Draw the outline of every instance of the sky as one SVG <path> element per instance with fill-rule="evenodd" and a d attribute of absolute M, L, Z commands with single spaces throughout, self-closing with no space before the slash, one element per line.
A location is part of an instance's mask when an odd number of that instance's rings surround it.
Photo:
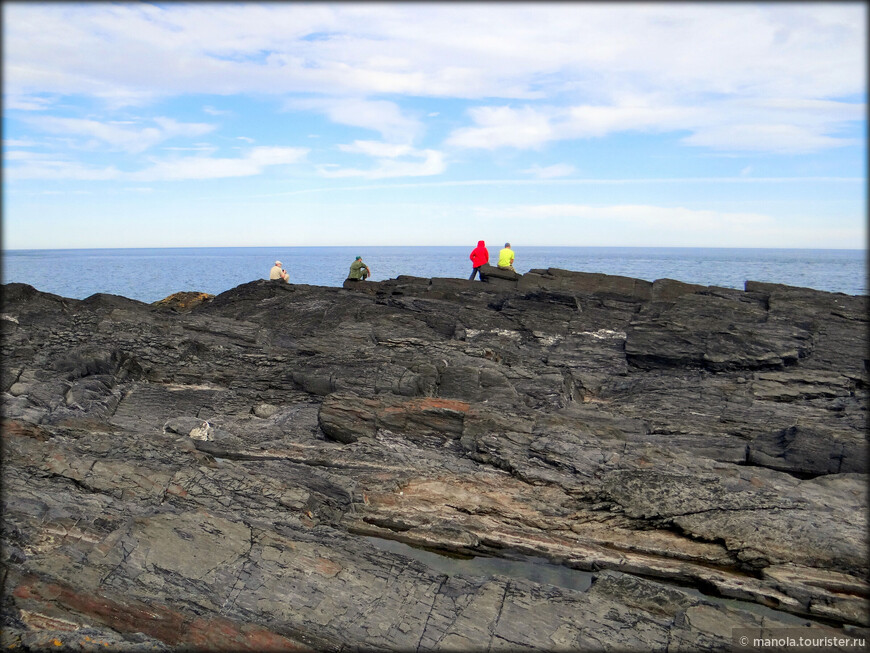
<path fill-rule="evenodd" d="M 551 246 L 867 248 L 867 6 L 865 2 L 681 3 L 440 3 L 398 2 L 136 3 L 2 2 L 3 184 L 2 244 L 5 250 L 121 247 L 431 245 L 501 244 Z"/>

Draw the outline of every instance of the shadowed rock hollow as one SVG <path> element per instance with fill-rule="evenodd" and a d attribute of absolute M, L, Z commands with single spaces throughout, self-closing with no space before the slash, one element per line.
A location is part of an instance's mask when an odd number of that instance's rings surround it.
<path fill-rule="evenodd" d="M 151 305 L 108 294 L 73 301 L 17 284 L 3 285 L 3 647 L 162 650 L 181 648 L 249 650 L 728 650 L 734 628 L 812 625 L 817 633 L 867 634 L 868 620 L 867 474 L 867 298 L 747 281 L 745 291 L 548 269 L 513 276 L 485 270 L 485 282 L 407 277 L 331 288 L 252 281 L 214 297 L 191 293 Z M 474 571 L 484 555 L 567 576 L 591 572 L 585 585 L 546 580 L 527 572 Z M 433 564 L 419 551 L 387 540 L 473 558 Z"/>

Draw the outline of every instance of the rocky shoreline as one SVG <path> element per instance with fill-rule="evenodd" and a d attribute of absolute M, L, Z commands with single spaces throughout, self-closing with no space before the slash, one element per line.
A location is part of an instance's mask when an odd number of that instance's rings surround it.
<path fill-rule="evenodd" d="M 870 627 L 867 528 L 867 298 L 750 281 L 742 290 L 547 269 L 516 275 L 487 268 L 482 282 L 406 277 L 334 288 L 253 281 L 213 297 L 191 291 L 151 305 L 108 294 L 73 301 L 13 283 L 3 288 L 3 649 L 129 650 L 730 650 L 734 628 L 813 627 L 813 632 L 866 636 Z M 586 575 L 585 585 L 536 580 L 535 570 Z M 474 561 L 525 561 L 502 574 Z M 423 550 L 459 556 L 428 564 Z"/>

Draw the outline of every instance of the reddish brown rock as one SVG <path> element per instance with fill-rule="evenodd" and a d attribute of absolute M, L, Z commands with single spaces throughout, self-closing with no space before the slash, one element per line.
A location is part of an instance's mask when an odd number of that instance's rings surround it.
<path fill-rule="evenodd" d="M 162 308 L 172 309 L 179 312 L 188 312 L 203 303 L 211 301 L 215 296 L 207 293 L 186 291 L 176 293 L 155 302 L 152 305 Z"/>

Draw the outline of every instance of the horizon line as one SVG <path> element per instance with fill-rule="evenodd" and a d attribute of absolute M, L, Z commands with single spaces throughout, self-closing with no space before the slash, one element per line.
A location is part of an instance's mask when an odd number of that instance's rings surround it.
<path fill-rule="evenodd" d="M 107 250 L 116 250 L 193 249 L 273 249 L 336 248 L 358 248 L 362 247 L 381 248 L 404 248 L 467 247 L 472 246 L 467 244 L 439 245 L 406 245 L 251 245 L 185 246 L 120 247 L 116 246 L 89 247 L 35 248 L 1 248 L 0 253 L 15 252 L 41 252 Z M 719 246 L 685 245 L 558 245 L 544 244 L 546 245 L 527 245 L 523 247 L 532 248 L 571 249 L 702 249 L 725 250 L 784 250 L 807 251 L 833 251 L 868 252 L 868 247 L 781 247 L 759 246 Z"/>

